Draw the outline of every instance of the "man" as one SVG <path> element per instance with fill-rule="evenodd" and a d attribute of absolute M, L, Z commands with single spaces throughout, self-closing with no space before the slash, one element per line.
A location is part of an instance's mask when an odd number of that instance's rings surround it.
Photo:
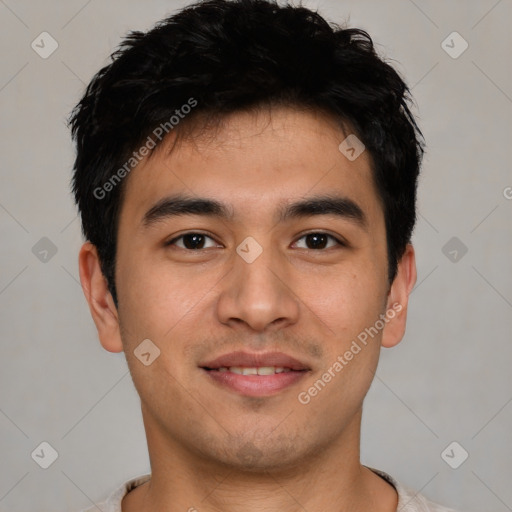
<path fill-rule="evenodd" d="M 145 33 L 130 33 L 109 64 L 95 76 L 70 119 L 77 148 L 73 186 L 86 241 L 79 254 L 80 280 L 104 349 L 124 353 L 140 398 L 152 473 L 129 481 L 97 507 L 104 511 L 247 511 L 449 511 L 407 488 L 386 473 L 360 464 L 360 432 L 363 401 L 374 376 L 381 348 L 399 344 L 405 332 L 408 297 L 416 281 L 415 255 L 410 240 L 414 224 L 417 179 L 423 150 L 422 136 L 409 110 L 409 91 L 397 73 L 377 56 L 366 32 L 328 24 L 321 16 L 302 7 L 281 6 L 266 0 L 212 0 L 192 5 Z"/>

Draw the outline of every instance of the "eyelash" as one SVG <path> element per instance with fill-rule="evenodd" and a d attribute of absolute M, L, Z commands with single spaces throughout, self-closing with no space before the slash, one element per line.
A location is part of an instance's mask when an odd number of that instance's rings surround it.
<path fill-rule="evenodd" d="M 299 237 L 296 242 L 310 235 L 324 235 L 336 242 L 336 244 L 342 247 L 347 247 L 347 243 L 328 233 L 321 231 L 311 231 L 313 232 L 306 233 Z M 186 236 L 191 235 L 200 235 L 211 239 L 215 241 L 214 237 L 207 233 L 195 232 L 193 231 L 191 232 L 184 233 L 179 236 L 172 239 L 164 244 L 166 246 L 170 246 L 175 245 L 175 242 L 181 239 Z M 199 252 L 205 249 L 189 249 L 182 247 L 178 248 L 190 252 Z M 308 250 L 318 252 L 325 251 L 333 247 L 328 248 L 320 249 L 305 249 Z"/>

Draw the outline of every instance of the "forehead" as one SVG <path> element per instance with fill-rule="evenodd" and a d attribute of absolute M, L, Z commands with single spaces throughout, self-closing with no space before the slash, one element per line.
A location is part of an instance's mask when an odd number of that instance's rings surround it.
<path fill-rule="evenodd" d="M 164 198 L 178 194 L 194 197 L 213 197 L 230 207 L 232 219 L 253 218 L 256 212 L 261 216 L 266 212 L 275 216 L 292 199 L 323 195 L 339 195 L 353 200 L 371 217 L 379 214 L 379 203 L 372 176 L 370 155 L 365 150 L 354 160 L 350 160 L 339 148 L 348 135 L 327 115 L 284 108 L 276 108 L 271 113 L 253 112 L 236 113 L 226 117 L 216 131 L 182 139 L 174 146 L 175 136 L 172 132 L 149 158 L 145 159 L 129 174 L 120 217 L 131 225 L 140 225 L 148 209 Z"/>

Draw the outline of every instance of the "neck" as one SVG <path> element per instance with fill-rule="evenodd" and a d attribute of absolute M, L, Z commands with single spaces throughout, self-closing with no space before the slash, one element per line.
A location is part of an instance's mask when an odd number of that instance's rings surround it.
<path fill-rule="evenodd" d="M 359 411 L 336 440 L 311 454 L 306 454 L 289 465 L 253 465 L 248 447 L 245 467 L 230 465 L 202 454 L 191 451 L 162 431 L 144 415 L 152 472 L 151 480 L 128 494 L 123 500 L 122 507 L 123 512 L 158 510 L 200 512 L 260 512 L 264 511 L 301 512 L 312 510 L 355 512 L 371 510 L 377 512 L 396 512 L 398 498 L 395 489 L 380 477 L 360 464 L 359 457 L 361 411 Z"/>

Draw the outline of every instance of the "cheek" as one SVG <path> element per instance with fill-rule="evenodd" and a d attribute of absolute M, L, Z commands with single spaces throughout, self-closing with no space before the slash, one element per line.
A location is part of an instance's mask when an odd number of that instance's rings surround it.
<path fill-rule="evenodd" d="M 181 404 L 180 383 L 186 382 L 189 367 L 184 364 L 183 355 L 187 341 L 197 336 L 197 329 L 201 301 L 205 294 L 200 281 L 206 281 L 204 274 L 196 272 L 194 277 L 168 264 L 161 264 L 141 258 L 133 261 L 126 260 L 119 268 L 118 274 L 120 303 L 119 316 L 123 344 L 135 387 L 150 409 L 157 410 L 159 397 L 166 395 L 172 397 L 176 404 L 183 408 L 187 406 L 186 400 Z M 139 345 L 148 338 L 157 347 L 158 355 L 147 367 L 136 355 Z M 155 349 L 150 345 L 150 352 Z"/>
<path fill-rule="evenodd" d="M 328 327 L 327 332 L 331 336 L 339 337 L 341 342 L 349 337 L 355 336 L 365 328 L 373 324 L 380 313 L 385 302 L 386 293 L 385 282 L 377 271 L 371 264 L 362 262 L 362 265 L 356 264 L 348 265 L 344 268 L 333 269 L 326 272 L 316 274 L 313 280 L 315 284 L 311 287 L 312 277 L 302 280 L 302 285 L 298 289 L 297 294 L 308 308 Z"/>
<path fill-rule="evenodd" d="M 319 286 L 305 301 L 320 321 L 315 319 L 325 336 L 323 343 L 326 353 L 323 367 L 313 379 L 313 394 L 318 388 L 318 398 L 311 401 L 312 409 L 320 414 L 327 408 L 330 412 L 329 424 L 339 426 L 345 420 L 349 411 L 356 411 L 369 389 L 378 363 L 381 333 L 369 329 L 375 324 L 383 310 L 385 295 L 385 289 L 378 273 L 369 271 L 371 267 L 366 267 L 366 273 L 354 269 L 338 272 L 337 276 L 330 276 L 324 280 L 316 280 L 317 284 L 323 283 L 321 294 Z M 326 383 L 324 391 L 322 382 Z M 323 381 L 317 385 L 318 379 Z"/>
<path fill-rule="evenodd" d="M 194 265 L 173 265 L 164 259 L 144 258 L 141 253 L 140 258 L 125 261 L 123 265 L 119 265 L 118 274 L 120 310 L 124 322 L 131 332 L 140 337 L 153 339 L 157 342 L 168 344 L 169 339 L 178 340 L 184 328 L 192 322 L 196 322 L 205 306 L 211 299 L 209 293 L 214 292 L 215 288 L 212 283 L 218 282 L 223 277 L 220 269 L 203 272 Z"/>

